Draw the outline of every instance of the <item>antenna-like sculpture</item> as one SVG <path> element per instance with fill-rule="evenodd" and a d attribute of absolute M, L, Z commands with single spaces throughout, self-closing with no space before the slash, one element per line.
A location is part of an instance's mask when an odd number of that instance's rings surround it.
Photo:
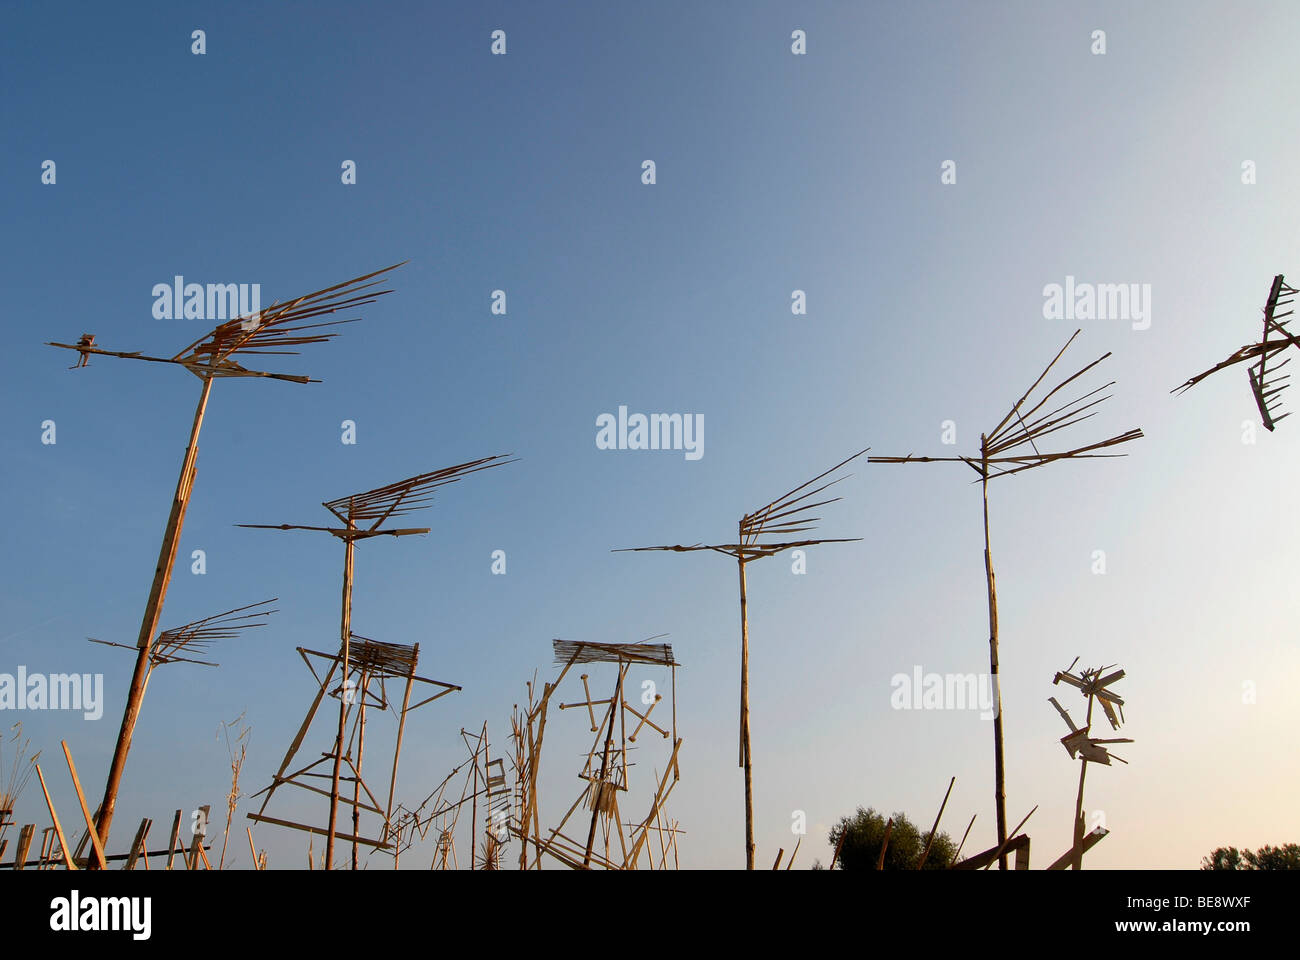
<path fill-rule="evenodd" d="M 627 548 L 613 552 L 671 551 L 677 552 L 714 551 L 736 559 L 739 572 L 741 627 L 741 659 L 739 762 L 744 774 L 746 868 L 754 870 L 755 848 L 753 832 L 752 771 L 750 739 L 748 679 L 749 649 L 747 619 L 746 564 L 752 560 L 775 555 L 789 549 L 836 542 L 854 542 L 862 538 L 829 538 L 770 541 L 765 537 L 783 537 L 812 530 L 821 518 L 809 516 L 807 511 L 839 501 L 839 497 L 808 503 L 802 503 L 847 477 L 840 477 L 806 492 L 801 493 L 863 454 L 864 449 L 768 504 L 741 518 L 739 525 L 739 542 L 734 544 L 684 546 L 680 545 Z"/>
<path fill-rule="evenodd" d="M 158 627 L 195 478 L 199 436 L 213 380 L 220 377 L 262 377 L 301 383 L 313 382 L 308 377 L 246 369 L 236 358 L 248 355 L 298 353 L 293 347 L 324 342 L 334 337 L 334 333 L 303 332 L 350 321 L 302 322 L 375 302 L 376 298 L 391 291 L 372 289 L 380 282 L 372 279 L 401 265 L 397 264 L 263 310 L 251 316 L 226 321 L 170 358 L 148 356 L 138 352 L 107 351 L 96 347 L 94 335 L 84 333 L 77 344 L 51 342 L 47 345 L 78 351 L 78 367 L 85 366 L 91 354 L 179 365 L 201 379 L 202 387 L 137 641 L 138 653 L 96 827 L 102 845 L 107 843 L 117 796 L 151 664 L 151 646 Z"/>
<path fill-rule="evenodd" d="M 1222 362 L 1191 378 L 1171 392 L 1181 393 L 1212 374 L 1239 363 L 1254 361 L 1248 368 L 1249 382 L 1264 426 L 1271 432 L 1289 413 L 1277 414 L 1281 391 L 1288 386 L 1289 374 L 1279 375 L 1278 371 L 1291 361 L 1290 357 L 1270 367 L 1268 362 L 1289 346 L 1300 348 L 1300 340 L 1286 328 L 1290 321 L 1281 322 L 1281 318 L 1293 315 L 1293 310 L 1277 313 L 1277 307 L 1292 304 L 1296 289 L 1286 285 L 1283 274 L 1274 277 L 1263 311 L 1263 330 L 1260 342 L 1244 346 Z"/>
<path fill-rule="evenodd" d="M 1078 661 L 1077 657 L 1069 668 L 1056 674 L 1052 683 L 1065 682 L 1080 689 L 1087 699 L 1087 715 L 1084 728 L 1078 728 L 1065 710 L 1054 697 L 1048 699 L 1072 731 L 1060 740 L 1072 759 L 1078 757 L 1081 762 L 1071 854 L 1072 870 L 1080 870 L 1085 849 L 1083 795 L 1088 762 L 1110 765 L 1111 758 L 1127 764 L 1125 760 L 1109 751 L 1108 744 L 1135 742 L 1130 738 L 1094 738 L 1090 734 L 1094 702 L 1100 702 L 1112 729 L 1118 729 L 1123 721 L 1123 699 L 1109 690 L 1108 686 L 1125 677 L 1125 671 L 1121 669 L 1103 676 L 1110 666 L 1081 671 L 1077 676 L 1070 672 Z"/>
<path fill-rule="evenodd" d="M 433 491 L 470 474 L 512 462 L 504 455 L 479 459 L 419 475 L 375 489 L 329 501 L 323 504 L 344 526 L 332 527 L 286 524 L 238 524 L 247 528 L 327 532 L 345 543 L 341 612 L 340 645 L 339 655 L 317 654 L 334 661 L 300 732 L 269 789 L 273 793 L 313 717 L 335 668 L 341 666 L 342 683 L 337 692 L 340 703 L 337 735 L 332 756 L 333 766 L 328 825 L 325 868 L 332 870 L 341 767 L 349 708 L 357 697 L 355 689 L 346 689 L 350 676 L 351 642 L 354 636 L 351 627 L 354 550 L 356 541 L 381 536 L 397 537 L 429 533 L 429 528 L 383 528 L 382 523 L 425 507 L 433 501 Z M 418 680 L 414 673 L 419 648 L 403 648 L 400 656 L 394 652 L 399 645 L 378 645 L 367 639 L 365 650 L 391 648 L 376 666 L 373 675 L 406 677 L 410 681 Z M 392 788 L 384 820 L 385 838 L 391 826 Z M 395 781 L 402 731 L 400 725 L 392 774 Z M 458 686 L 437 681 L 426 681 L 450 689 L 460 690 Z M 404 722 L 408 706 L 404 703 L 400 722 Z M 355 834 L 352 865 L 356 866 Z M 363 679 L 369 675 L 363 664 Z M 364 696 L 359 699 L 364 710 Z M 409 701 L 410 682 L 406 693 Z"/>
<path fill-rule="evenodd" d="M 1111 381 L 1047 412 L 1040 412 L 1054 396 L 1110 356 L 1106 354 L 1057 383 L 1028 409 L 1024 409 L 1031 396 L 1081 331 L 1076 330 L 1067 343 L 1002 420 L 988 433 L 982 434 L 978 456 L 934 457 L 909 455 L 900 457 L 871 456 L 867 462 L 889 464 L 947 462 L 964 463 L 977 473 L 983 491 L 984 551 L 989 618 L 990 669 L 994 685 L 995 808 L 999 844 L 1007 842 L 1003 729 L 999 676 L 998 622 L 995 581 L 990 551 L 988 501 L 988 483 L 991 479 L 1011 475 L 1061 460 L 1125 456 L 1096 452 L 1142 437 L 1142 431 L 1136 428 L 1098 442 L 1057 452 L 1043 452 L 1038 443 L 1048 435 L 1078 424 L 1095 415 L 1094 408 L 1110 396 L 1096 396 L 1115 384 Z M 1008 862 L 1004 853 L 999 856 L 999 868 L 1005 870 Z"/>

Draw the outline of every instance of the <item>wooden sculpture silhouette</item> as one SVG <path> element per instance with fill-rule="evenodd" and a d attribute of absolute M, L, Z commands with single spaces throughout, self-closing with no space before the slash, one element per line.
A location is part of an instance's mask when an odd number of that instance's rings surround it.
<path fill-rule="evenodd" d="M 371 279 L 402 265 L 397 264 L 262 310 L 254 315 L 223 322 L 170 358 L 148 356 L 138 352 L 107 351 L 94 346 L 95 336 L 85 333 L 76 344 L 51 342 L 47 345 L 78 351 L 78 367 L 87 366 L 90 354 L 179 365 L 200 379 L 202 386 L 137 641 L 138 653 L 100 809 L 97 827 L 101 844 L 106 844 L 114 813 L 116 799 L 144 693 L 145 680 L 151 664 L 151 649 L 158 627 L 195 478 L 199 435 L 214 379 L 226 377 L 261 377 L 300 383 L 312 382 L 309 377 L 246 369 L 236 358 L 248 355 L 297 353 L 292 347 L 324 342 L 337 334 L 314 332 L 321 328 L 355 320 L 338 320 L 307 324 L 302 322 L 368 304 L 390 291 L 373 289 L 380 281 Z"/>
<path fill-rule="evenodd" d="M 768 504 L 740 519 L 738 543 L 710 545 L 682 545 L 627 548 L 615 552 L 671 551 L 676 552 L 712 551 L 734 558 L 737 562 L 739 573 L 741 628 L 741 653 L 739 765 L 744 771 L 746 869 L 754 870 L 755 850 L 753 831 L 752 768 L 750 745 L 749 675 L 749 648 L 747 618 L 746 563 L 756 559 L 777 555 L 785 550 L 827 543 L 854 542 L 862 538 L 829 538 L 769 541 L 764 537 L 783 537 L 812 530 L 821 518 L 808 516 L 808 511 L 839 501 L 838 497 L 811 503 L 801 503 L 846 478 L 841 477 L 801 494 L 805 490 L 865 453 L 864 449 Z"/>
<path fill-rule="evenodd" d="M 1081 395 L 1049 412 L 1039 413 L 1052 397 L 1110 356 L 1106 354 L 1062 380 L 1027 409 L 1022 409 L 1050 371 L 1080 333 L 1077 329 L 1067 343 L 1019 400 L 991 431 L 982 435 L 978 456 L 933 457 L 908 455 L 899 457 L 872 456 L 867 462 L 892 464 L 944 462 L 964 463 L 978 475 L 983 494 L 984 552 L 988 608 L 990 663 L 994 694 L 994 753 L 995 809 L 999 844 L 1007 842 L 1003 724 L 1003 716 L 999 682 L 999 645 L 996 588 L 990 549 L 988 501 L 988 482 L 1061 460 L 1123 456 L 1096 452 L 1143 437 L 1142 431 L 1135 428 L 1101 441 L 1057 452 L 1042 452 L 1038 444 L 1045 436 L 1078 424 L 1095 415 L 1093 408 L 1109 398 L 1098 394 L 1114 385 L 1113 381 Z M 999 869 L 1007 869 L 1006 854 L 999 855 Z"/>

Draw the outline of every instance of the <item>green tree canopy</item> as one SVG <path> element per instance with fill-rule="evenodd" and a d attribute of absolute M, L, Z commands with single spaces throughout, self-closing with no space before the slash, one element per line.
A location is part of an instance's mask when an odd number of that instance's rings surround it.
<path fill-rule="evenodd" d="M 1300 844 L 1291 843 L 1276 847 L 1265 845 L 1254 851 L 1248 850 L 1239 850 L 1234 847 L 1221 847 L 1214 850 L 1209 856 L 1202 859 L 1201 870 L 1300 870 Z"/>
<path fill-rule="evenodd" d="M 834 849 L 844 835 L 838 863 L 842 870 L 875 870 L 884 841 L 887 818 L 872 808 L 859 808 L 854 816 L 842 818 L 830 831 L 829 842 Z M 919 830 L 902 812 L 893 815 L 884 863 L 884 870 L 915 870 L 925 847 L 928 830 Z M 936 835 L 923 869 L 946 869 L 955 856 L 955 846 L 949 834 L 941 832 Z"/>

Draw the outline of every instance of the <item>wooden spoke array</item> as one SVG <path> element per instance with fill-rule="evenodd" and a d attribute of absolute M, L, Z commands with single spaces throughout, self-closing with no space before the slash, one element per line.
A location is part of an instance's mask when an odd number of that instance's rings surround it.
<path fill-rule="evenodd" d="M 326 342 L 337 333 L 303 333 L 361 319 L 354 318 L 312 323 L 302 322 L 372 304 L 381 296 L 393 291 L 372 289 L 382 282 L 372 279 L 403 265 L 406 261 L 264 309 L 255 314 L 225 321 L 169 358 L 147 355 L 140 351 L 111 351 L 96 347 L 94 334 L 84 334 L 75 345 L 50 341 L 48 345 L 77 351 L 80 356 L 79 366 L 87 366 L 90 354 L 153 362 L 178 364 L 202 379 L 217 377 L 264 377 L 302 383 L 319 382 L 304 376 L 249 370 L 233 359 L 237 355 L 297 355 L 300 351 L 290 348 Z"/>
<path fill-rule="evenodd" d="M 1113 381 L 1083 393 L 1077 382 L 1110 356 L 1109 352 L 1033 396 L 1081 331 L 1077 330 L 1049 364 L 992 430 L 982 436 L 978 455 L 943 457 L 917 456 L 869 456 L 868 463 L 894 464 L 947 462 L 964 463 L 975 471 L 982 486 L 985 548 L 984 552 L 989 618 L 990 671 L 994 679 L 994 703 L 995 806 L 999 844 L 1007 844 L 1003 724 L 1004 720 L 999 685 L 999 648 L 996 588 L 990 549 L 988 509 L 988 481 L 1063 460 L 1114 457 L 1126 454 L 1102 452 L 1143 437 L 1142 430 L 1135 428 L 1099 441 L 1061 450 L 1045 450 L 1047 437 L 1091 419 L 1108 397 Z M 999 855 L 1000 870 L 1008 868 L 1005 851 Z M 1062 396 L 1073 397 L 1063 403 Z"/>
<path fill-rule="evenodd" d="M 1289 357 L 1279 363 L 1269 364 L 1290 345 L 1300 348 L 1300 341 L 1288 328 L 1290 321 L 1281 318 L 1293 316 L 1294 310 L 1278 312 L 1278 308 L 1292 305 L 1297 290 L 1286 284 L 1283 274 L 1274 276 L 1263 311 L 1263 331 L 1259 342 L 1246 345 L 1215 366 L 1192 377 L 1171 392 L 1181 393 L 1220 370 L 1242 363 L 1250 363 L 1247 369 L 1249 382 L 1263 425 L 1271 432 L 1289 413 L 1279 413 L 1282 391 L 1289 386 L 1290 374 L 1279 373 L 1293 358 Z"/>
<path fill-rule="evenodd" d="M 215 667 L 216 663 L 180 654 L 207 655 L 208 648 L 214 641 L 236 638 L 243 630 L 266 625 L 266 618 L 278 610 L 258 609 L 275 602 L 278 598 L 268 600 L 234 609 L 161 632 L 150 647 L 150 670 L 159 664 L 182 662 Z M 89 638 L 90 642 L 135 651 L 135 646 Z"/>
<path fill-rule="evenodd" d="M 744 770 L 746 868 L 754 870 L 755 848 L 753 833 L 752 779 L 749 712 L 747 600 L 745 566 L 749 561 L 778 554 L 786 550 L 828 543 L 854 542 L 860 538 L 781 539 L 814 530 L 821 518 L 809 515 L 816 509 L 839 501 L 839 496 L 817 501 L 812 499 L 847 477 L 843 476 L 817 485 L 868 450 L 864 449 L 767 504 L 740 518 L 737 543 L 708 545 L 700 544 L 625 548 L 614 552 L 670 551 L 677 552 L 714 551 L 736 559 L 739 570 L 741 621 L 741 670 L 739 752 L 739 766 Z"/>

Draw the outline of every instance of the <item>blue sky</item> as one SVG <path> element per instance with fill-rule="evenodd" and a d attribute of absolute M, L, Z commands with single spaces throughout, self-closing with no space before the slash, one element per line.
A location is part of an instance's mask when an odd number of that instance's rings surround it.
<path fill-rule="evenodd" d="M 359 547 L 353 629 L 367 637 L 422 645 L 422 673 L 465 687 L 412 718 L 398 794 L 416 802 L 463 757 L 456 731 L 487 722 L 499 742 L 535 668 L 548 676 L 551 637 L 621 643 L 667 632 L 677 654 L 682 781 L 672 796 L 685 866 L 743 865 L 742 775 L 735 765 L 739 634 L 735 568 L 721 557 L 610 553 L 622 546 L 727 540 L 741 515 L 867 445 L 880 454 L 971 452 L 1077 326 L 1043 317 L 1043 286 L 1066 281 L 1151 284 L 1151 328 L 1091 320 L 1065 358 L 1073 368 L 1113 350 L 1099 377 L 1119 384 L 1100 414 L 1068 436 L 1079 444 L 1141 426 L 1127 459 L 1060 464 L 991 486 L 1012 823 L 1039 804 L 1028 826 L 1039 867 L 1068 846 L 1077 769 L 1059 746 L 1051 676 L 1074 659 L 1125 666 L 1130 763 L 1093 774 L 1086 801 L 1113 832 L 1088 858 L 1092 866 L 1191 867 L 1214 847 L 1297 841 L 1295 730 L 1297 519 L 1287 507 L 1300 457 L 1292 422 L 1243 444 L 1243 422 L 1257 423 L 1244 372 L 1223 373 L 1178 399 L 1169 390 L 1253 338 L 1272 275 L 1298 270 L 1296 84 L 1276 42 L 1300 21 L 1292 4 L 800 4 L 308 4 L 9 5 L 0 38 L 6 350 L 2 361 L 8 547 L 0 561 L 0 671 L 103 672 L 107 705 L 99 722 L 55 712 L 17 714 L 48 764 L 64 818 L 75 811 L 57 740 L 67 738 L 90 794 L 103 782 L 130 673 L 130 656 L 83 640 L 134 641 L 199 384 L 182 370 L 102 357 L 71 373 L 72 356 L 42 345 L 93 331 L 103 347 L 171 355 L 211 324 L 153 318 L 151 287 L 178 274 L 197 282 L 260 282 L 264 301 L 291 297 L 406 258 L 387 295 L 334 342 L 270 362 L 323 383 L 217 382 L 180 555 L 206 551 L 205 576 L 179 565 L 163 616 L 164 627 L 276 595 L 273 624 L 219 650 L 220 670 L 170 666 L 152 678 L 119 802 L 113 849 L 141 818 L 223 801 L 229 772 L 217 725 L 243 712 L 253 731 L 242 787 L 266 785 L 314 692 L 294 648 L 335 644 L 342 547 L 324 536 L 235 529 L 234 523 L 325 523 L 321 501 L 476 457 L 512 452 L 520 461 L 446 489 L 421 519 L 431 535 Z M 951 775 L 958 778 L 944 826 L 958 835 L 976 813 L 969 850 L 993 843 L 990 725 L 971 711 L 894 711 L 893 674 L 988 670 L 979 491 L 962 467 L 861 465 L 825 514 L 824 533 L 864 541 L 813 549 L 802 577 L 781 557 L 749 571 L 756 831 L 759 863 L 792 846 L 792 812 L 808 815 L 799 866 L 828 860 L 827 827 L 862 804 L 929 821 Z M 625 403 L 631 411 L 701 414 L 705 454 L 597 450 L 595 419 Z M 302 864 L 301 835 L 259 828 L 273 866 Z M 575 795 L 557 759 L 543 788 L 543 817 L 560 813 Z M 45 821 L 39 793 L 27 792 L 17 819 Z M 323 823 L 323 811 L 305 801 L 281 809 Z M 492 30 L 507 31 L 507 55 L 489 54 Z M 507 315 L 490 314 L 492 290 L 507 291 Z M 943 420 L 956 422 L 957 448 L 939 443 Z M 807 31 L 807 55 L 791 55 L 792 30 Z M 807 316 L 791 315 L 794 289 L 807 292 Z M 191 54 L 191 30 L 206 30 L 207 53 Z M 508 574 L 490 574 L 495 549 L 507 551 Z M 339 442 L 344 419 L 357 423 L 357 444 Z M 57 444 L 41 444 L 42 421 L 57 423 Z M 343 161 L 356 161 L 356 185 L 339 182 Z M 58 182 L 41 184 L 41 162 L 53 159 Z M 943 161 L 956 161 L 957 183 L 940 183 Z"/>

